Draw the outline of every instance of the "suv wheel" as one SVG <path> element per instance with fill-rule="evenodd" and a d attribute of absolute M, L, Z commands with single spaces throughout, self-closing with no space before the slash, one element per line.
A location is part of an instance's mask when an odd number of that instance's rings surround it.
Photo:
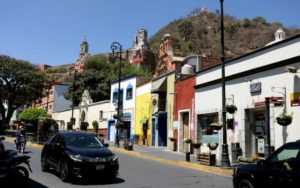
<path fill-rule="evenodd" d="M 42 154 L 41 161 L 41 169 L 43 172 L 47 172 L 49 169 L 47 161 L 47 158 L 45 154 L 43 156 Z"/>
<path fill-rule="evenodd" d="M 59 171 L 60 177 L 62 181 L 66 182 L 68 181 L 70 176 L 68 164 L 64 161 L 62 161 L 60 167 Z"/>
<path fill-rule="evenodd" d="M 242 179 L 238 185 L 238 188 L 254 188 L 253 184 L 248 180 L 247 179 L 243 179 L 243 181 Z"/>

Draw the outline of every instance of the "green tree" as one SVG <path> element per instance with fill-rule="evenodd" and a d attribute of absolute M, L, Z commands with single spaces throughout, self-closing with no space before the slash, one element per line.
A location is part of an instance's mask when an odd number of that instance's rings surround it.
<path fill-rule="evenodd" d="M 252 26 L 251 20 L 250 20 L 247 18 L 245 18 L 242 23 L 242 25 L 244 28 L 248 28 Z"/>
<path fill-rule="evenodd" d="M 2 123 L 1 127 L 0 127 L 2 131 L 9 123 L 14 111 L 18 108 L 27 104 L 30 104 L 41 98 L 43 95 L 43 90 L 45 79 L 46 81 L 44 73 L 39 72 L 38 67 L 26 61 L 20 60 L 15 59 L 8 56 L 3 56 L 3 54 L 0 58 L 0 105 L 0 113 L 2 117 Z"/>
<path fill-rule="evenodd" d="M 225 26 L 225 30 L 228 34 L 231 40 L 232 39 L 233 39 L 235 34 L 237 33 L 237 27 L 234 25 L 227 25 L 229 26 Z"/>
<path fill-rule="evenodd" d="M 35 123 L 41 118 L 46 118 L 47 116 L 47 112 L 43 109 L 32 108 L 28 108 L 24 110 L 19 114 L 18 120 L 19 119 L 20 121 L 29 122 L 35 122 Z"/>
<path fill-rule="evenodd" d="M 254 20 L 252 21 L 260 23 L 263 25 L 267 25 L 268 24 L 265 18 L 260 16 L 258 16 L 252 19 Z"/>
<path fill-rule="evenodd" d="M 96 55 L 88 58 L 85 62 L 85 71 L 76 75 L 74 87 L 72 83 L 68 90 L 64 95 L 67 100 L 72 100 L 73 96 L 73 92 L 74 90 L 74 104 L 77 105 L 80 103 L 82 94 L 85 89 L 88 90 L 94 103 L 103 100 L 108 100 L 110 97 L 110 89 L 111 81 L 118 79 L 119 61 L 117 60 L 113 62 L 108 62 L 107 56 L 103 55 Z M 121 64 L 121 77 L 133 74 L 141 75 L 146 76 L 151 76 L 151 73 L 139 68 L 136 66 L 123 61 Z"/>
<path fill-rule="evenodd" d="M 192 34 L 194 30 L 194 28 L 192 22 L 188 21 L 183 21 L 182 23 L 178 25 L 178 30 L 180 35 L 184 40 L 188 40 L 190 39 Z"/>

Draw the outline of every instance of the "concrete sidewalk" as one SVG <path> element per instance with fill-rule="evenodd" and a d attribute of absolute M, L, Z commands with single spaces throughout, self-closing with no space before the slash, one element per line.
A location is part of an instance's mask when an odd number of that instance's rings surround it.
<path fill-rule="evenodd" d="M 231 177 L 233 173 L 233 169 L 231 168 L 225 168 L 218 166 L 210 166 L 199 164 L 194 161 L 196 161 L 195 156 L 191 154 L 190 158 L 190 162 L 186 162 L 185 159 L 185 154 L 183 153 L 175 152 L 171 151 L 166 148 L 146 146 L 143 146 L 134 144 L 133 147 L 133 151 L 129 151 L 124 149 L 122 143 L 120 143 L 120 147 L 115 147 L 113 142 L 106 142 L 110 144 L 109 148 L 113 151 L 117 153 L 122 153 L 133 156 L 150 160 L 154 161 L 161 162 L 172 165 L 203 171 L 225 176 L 229 176 Z"/>
<path fill-rule="evenodd" d="M 184 153 L 174 152 L 169 150 L 165 148 L 158 147 L 144 146 L 134 144 L 133 147 L 133 151 L 129 151 L 124 149 L 122 143 L 120 143 L 120 147 L 116 147 L 115 148 L 114 143 L 106 141 L 106 143 L 109 143 L 109 149 L 114 152 L 117 153 L 122 153 L 128 155 L 145 159 L 160 162 L 171 165 L 202 171 L 208 172 L 220 175 L 225 176 L 231 177 L 233 173 L 233 169 L 231 168 L 224 168 L 217 166 L 211 166 L 203 165 L 196 163 L 195 164 L 195 160 L 194 155 L 191 155 L 190 160 L 192 162 L 186 162 L 185 159 L 185 155 Z M 42 149 L 43 145 L 27 142 L 27 146 L 32 147 L 38 148 Z M 11 137 L 6 137 L 5 141 L 12 143 L 14 143 L 15 138 Z"/>

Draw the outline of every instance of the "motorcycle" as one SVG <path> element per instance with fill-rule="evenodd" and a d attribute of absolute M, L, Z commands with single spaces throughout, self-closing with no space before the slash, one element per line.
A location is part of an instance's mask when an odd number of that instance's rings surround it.
<path fill-rule="evenodd" d="M 4 144 L 3 144 L 2 140 L 5 140 L 5 137 L 1 136 L 0 137 L 0 152 L 4 152 L 5 150 Z"/>
<path fill-rule="evenodd" d="M 16 148 L 19 152 L 24 153 L 25 152 L 26 140 L 25 136 L 21 134 L 16 140 L 15 143 L 16 141 Z"/>
<path fill-rule="evenodd" d="M 15 183 L 18 185 L 24 185 L 27 181 L 29 178 L 29 174 L 28 169 L 32 174 L 32 171 L 29 162 L 30 156 L 22 155 L 24 156 L 18 156 L 17 152 L 13 150 L 4 150 L 6 151 L 0 153 L 0 179 L 1 185 L 4 184 L 4 185 L 8 184 Z M 27 168 L 21 165 L 26 163 L 27 167 Z"/>

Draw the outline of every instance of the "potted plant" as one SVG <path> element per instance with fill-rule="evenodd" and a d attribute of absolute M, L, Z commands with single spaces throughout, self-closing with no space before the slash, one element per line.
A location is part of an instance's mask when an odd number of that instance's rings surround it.
<path fill-rule="evenodd" d="M 73 126 L 71 122 L 67 122 L 67 130 L 72 130 L 73 128 Z"/>
<path fill-rule="evenodd" d="M 288 115 L 285 110 L 284 112 L 283 110 L 283 113 L 279 115 L 276 119 L 278 124 L 282 126 L 287 126 L 291 124 L 292 123 L 292 119 L 293 119 L 292 115 Z"/>
<path fill-rule="evenodd" d="M 237 107 L 233 104 L 229 105 L 225 105 L 227 106 L 225 107 L 227 112 L 231 114 L 235 113 L 237 109 Z"/>
<path fill-rule="evenodd" d="M 80 129 L 86 131 L 87 131 L 88 126 L 89 126 L 88 122 L 81 122 Z"/>
<path fill-rule="evenodd" d="M 223 125 L 223 124 L 216 122 L 212 123 L 209 125 L 211 126 L 213 130 L 218 130 L 222 129 Z"/>
<path fill-rule="evenodd" d="M 216 150 L 218 146 L 218 143 L 215 143 L 209 142 L 207 146 L 208 146 L 210 150 Z"/>
<path fill-rule="evenodd" d="M 185 140 L 184 138 L 184 143 L 188 143 L 187 144 L 191 143 L 191 139 L 187 138 Z"/>
<path fill-rule="evenodd" d="M 72 117 L 74 118 L 70 118 L 70 121 L 72 125 L 75 125 L 76 119 L 77 118 Z"/>
<path fill-rule="evenodd" d="M 199 149 L 201 147 L 202 143 L 195 142 L 192 144 L 195 149 Z"/>
<path fill-rule="evenodd" d="M 94 133 L 97 133 L 99 126 L 99 125 L 97 120 L 95 120 L 92 122 L 93 128 Z"/>
<path fill-rule="evenodd" d="M 114 119 L 118 119 L 116 118 L 118 117 L 116 113 L 114 113 L 113 116 Z"/>
<path fill-rule="evenodd" d="M 174 140 L 175 142 L 175 138 L 173 137 L 169 137 L 169 140 L 173 142 Z"/>

